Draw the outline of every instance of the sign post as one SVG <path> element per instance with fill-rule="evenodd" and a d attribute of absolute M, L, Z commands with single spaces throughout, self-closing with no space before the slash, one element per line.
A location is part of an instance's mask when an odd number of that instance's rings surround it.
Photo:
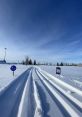
<path fill-rule="evenodd" d="M 12 72 L 13 70 L 13 75 L 14 77 L 14 73 L 16 69 L 16 66 L 14 65 L 13 64 L 10 68 Z"/>
<path fill-rule="evenodd" d="M 61 68 L 60 67 L 56 67 L 56 74 L 61 75 Z"/>

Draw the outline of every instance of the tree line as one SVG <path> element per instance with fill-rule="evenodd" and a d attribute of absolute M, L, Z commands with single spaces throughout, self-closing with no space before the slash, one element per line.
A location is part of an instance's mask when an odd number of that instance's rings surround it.
<path fill-rule="evenodd" d="M 62 62 L 58 63 L 60 62 L 54 63 L 56 64 L 45 62 L 47 63 L 39 63 L 41 62 L 37 63 L 36 60 L 33 60 L 27 56 L 25 59 L 25 60 L 22 61 L 22 64 L 25 65 L 43 65 L 54 66 L 52 65 L 57 66 L 77 66 L 79 64 L 71 63 L 66 63 Z"/>
<path fill-rule="evenodd" d="M 36 65 L 36 60 L 32 60 L 31 58 L 27 57 L 26 56 L 25 60 L 22 61 L 22 64 L 25 65 Z"/>
<path fill-rule="evenodd" d="M 77 66 L 79 64 L 71 63 L 63 63 L 65 62 L 58 63 L 57 61 L 57 66 Z"/>

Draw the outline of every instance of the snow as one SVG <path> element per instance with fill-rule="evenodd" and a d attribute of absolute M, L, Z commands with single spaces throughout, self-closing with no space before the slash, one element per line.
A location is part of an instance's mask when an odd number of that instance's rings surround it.
<path fill-rule="evenodd" d="M 74 81 L 75 80 L 76 80 L 80 82 L 82 82 L 82 67 L 76 66 L 60 66 L 61 68 L 61 74 L 59 77 L 56 73 L 56 66 L 46 66 L 42 65 L 38 67 L 40 67 L 40 68 L 46 71 L 56 77 L 60 79 L 60 80 L 64 80 L 63 81 L 68 83 L 73 86 L 78 88 L 78 89 L 82 90 L 82 85 L 77 85 L 79 84 Z"/>
<path fill-rule="evenodd" d="M 34 117 L 42 117 L 42 109 L 40 100 L 37 88 L 34 80 L 33 82 L 34 90 L 34 94 L 36 105 L 35 113 Z"/>
<path fill-rule="evenodd" d="M 21 95 L 21 98 L 19 103 L 17 117 L 24 117 L 32 115 L 29 113 L 33 113 L 34 117 L 43 117 L 45 108 L 44 110 L 43 102 L 47 106 L 44 99 L 45 98 L 46 98 L 46 102 L 48 102 L 50 109 L 44 113 L 50 114 L 50 116 L 54 113 L 55 113 L 60 116 L 59 111 L 63 117 L 62 111 L 61 113 L 58 104 L 57 106 L 52 97 L 52 94 L 56 100 L 57 99 L 61 106 L 60 108 L 62 108 L 65 110 L 66 114 L 76 117 L 79 117 L 80 111 L 77 107 L 81 108 L 82 110 L 82 100 L 79 99 L 80 98 L 82 99 L 82 90 L 81 92 L 82 86 L 82 67 L 61 67 L 62 71 L 62 73 L 59 78 L 59 76 L 55 74 L 56 70 L 56 66 L 30 66 L 32 67 L 28 73 L 28 76 L 26 73 L 26 77 L 22 76 L 21 76 L 22 78 L 21 82 L 18 82 L 15 86 L 13 83 L 14 89 L 12 86 L 8 91 L 10 91 L 12 87 L 13 90 L 13 93 L 12 91 L 8 93 L 10 94 L 12 93 L 12 95 L 16 96 L 19 90 L 22 88 L 20 83 L 22 83 L 23 78 L 25 78 L 26 80 L 25 84 L 22 86 L 24 87 L 23 92 Z M 14 78 L 10 69 L 11 65 L 7 64 L 0 64 L 0 91 L 4 90 L 7 87 L 17 78 L 25 71 L 29 68 L 29 66 L 21 65 L 16 65 L 17 67 Z M 4 104 L 6 99 L 6 104 L 8 101 L 6 97 L 5 99 L 5 94 L 4 97 Z M 77 106 L 75 106 L 70 102 L 72 102 Z M 42 84 L 41 85 L 41 80 L 44 83 Z M 54 109 L 56 106 L 57 108 L 57 110 L 55 108 L 55 112 Z M 57 88 L 59 91 L 59 92 L 56 90 Z M 41 96 L 44 95 L 44 98 Z M 40 91 L 40 87 L 42 88 Z M 45 87 L 46 85 L 47 89 Z M 78 97 L 75 96 L 78 95 Z M 67 99 L 64 98 L 68 97 L 67 98 Z M 62 93 L 63 95 L 60 94 Z M 52 105 L 54 105 L 55 103 L 55 106 Z M 56 111 L 58 112 L 57 114 Z M 37 70 L 37 74 L 36 72 Z M 50 100 L 51 98 L 51 102 Z M 27 76 L 27 79 L 26 78 Z M 51 94 L 50 93 L 51 91 Z M 75 93 L 72 93 L 73 92 Z M 69 101 L 70 100 L 72 101 Z M 2 106 L 1 107 L 2 109 Z"/>
<path fill-rule="evenodd" d="M 72 117 L 72 116 L 77 117 L 79 117 L 79 115 L 73 110 L 69 104 L 67 104 L 65 100 L 56 92 L 54 90 L 50 85 L 50 84 L 45 81 L 41 75 L 37 72 L 37 73 L 41 79 L 48 88 L 52 93 L 59 101 L 62 105 L 67 111 L 70 115 Z"/>
<path fill-rule="evenodd" d="M 79 80 L 74 80 L 74 82 L 81 86 L 82 86 L 82 82 L 78 81 Z"/>
<path fill-rule="evenodd" d="M 36 84 L 36 79 L 37 81 L 35 74 L 35 67 L 32 72 L 33 86 L 34 92 L 33 90 L 35 102 L 36 103 L 35 110 L 34 117 L 42 117 L 43 113 L 42 111 L 42 107 L 40 99 L 38 90 Z"/>
<path fill-rule="evenodd" d="M 54 82 L 47 77 L 43 74 L 40 72 L 45 78 L 46 79 L 54 86 L 60 91 L 67 97 L 73 101 L 75 103 L 81 108 L 82 108 L 82 102 L 81 102 L 72 96 L 71 95 L 71 91 L 67 91 L 63 90 L 60 86 L 55 83 L 57 82 Z"/>
<path fill-rule="evenodd" d="M 28 93 L 30 93 L 26 90 L 28 89 L 28 85 L 31 73 L 31 72 L 30 70 L 29 76 L 27 77 L 29 77 L 25 85 L 24 89 L 21 100 L 19 107 L 18 113 L 17 117 L 25 117 L 29 114 L 26 113 L 28 112 L 27 109 L 28 105 L 27 107 L 28 102 L 27 104 L 28 101 L 26 97 L 28 97 Z"/>
<path fill-rule="evenodd" d="M 63 81 L 62 81 L 59 79 L 44 71 L 42 71 L 43 73 L 47 75 L 47 76 L 53 80 L 55 80 L 53 81 L 63 86 L 72 91 L 77 93 L 77 94 L 82 96 L 82 91 L 81 91 L 78 89 L 72 86 L 67 83 L 66 83 Z"/>
<path fill-rule="evenodd" d="M 43 66 L 39 66 L 40 68 L 46 71 L 56 77 L 60 79 L 61 80 L 62 80 L 79 89 L 82 90 L 82 67 L 72 66 L 63 66 L 61 67 L 62 75 L 61 73 L 60 78 L 57 74 L 56 76 L 56 66 L 47 66 L 41 65 Z M 8 84 L 9 84 L 15 79 L 29 67 L 30 66 L 19 65 L 15 65 L 17 66 L 17 70 L 15 71 L 15 75 L 13 78 L 12 71 L 10 69 L 11 65 L 5 64 L 0 64 L 0 91 L 4 89 L 4 87 L 8 86 Z M 37 65 L 36 67 L 38 67 Z"/>
<path fill-rule="evenodd" d="M 5 64 L 0 64 L 0 91 L 7 87 L 10 83 L 14 80 L 28 68 L 27 66 L 21 65 L 16 65 L 17 67 L 17 71 L 16 69 L 15 74 L 13 78 L 12 71 L 10 69 L 11 65 Z"/>

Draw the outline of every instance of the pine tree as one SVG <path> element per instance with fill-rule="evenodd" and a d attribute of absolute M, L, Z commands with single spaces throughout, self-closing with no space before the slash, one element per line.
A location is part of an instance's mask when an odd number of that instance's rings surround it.
<path fill-rule="evenodd" d="M 63 66 L 63 63 L 61 62 L 60 66 Z"/>
<path fill-rule="evenodd" d="M 59 63 L 57 61 L 57 66 L 59 66 Z"/>
<path fill-rule="evenodd" d="M 27 55 L 25 62 L 26 65 L 30 64 L 29 63 L 29 57 Z"/>
<path fill-rule="evenodd" d="M 24 59 L 22 62 L 23 66 L 25 63 Z"/>
<path fill-rule="evenodd" d="M 36 65 L 36 60 L 34 60 L 34 65 Z"/>
<path fill-rule="evenodd" d="M 29 63 L 29 65 L 32 65 L 32 60 L 30 58 Z"/>

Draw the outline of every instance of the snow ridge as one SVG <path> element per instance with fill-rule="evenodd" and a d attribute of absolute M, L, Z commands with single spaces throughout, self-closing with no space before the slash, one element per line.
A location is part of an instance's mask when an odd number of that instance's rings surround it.
<path fill-rule="evenodd" d="M 58 79 L 45 71 L 41 70 L 46 76 L 52 79 L 56 82 L 64 86 L 70 90 L 76 93 L 81 96 L 82 96 L 82 91 L 81 91 L 78 89 L 66 83 L 65 82 Z"/>
<path fill-rule="evenodd" d="M 55 81 L 53 84 L 52 80 L 49 80 L 47 76 L 46 78 L 46 75 L 45 75 L 40 72 L 44 77 L 46 79 L 54 86 L 58 89 L 67 97 L 71 100 L 82 109 L 82 102 L 81 102 L 72 96 L 70 96 L 72 95 L 68 93 L 55 83 Z"/>
<path fill-rule="evenodd" d="M 70 115 L 72 117 L 79 117 L 79 115 L 72 109 L 68 103 L 67 104 L 65 100 L 64 102 L 64 100 L 59 94 L 55 92 L 53 88 L 51 87 L 49 83 L 46 82 L 43 78 L 38 72 L 37 70 L 37 73 L 40 78 L 48 88 L 57 99 L 58 101 L 59 99 L 59 101 L 66 110 Z"/>
<path fill-rule="evenodd" d="M 39 96 L 38 92 L 35 81 L 34 82 L 34 78 L 33 80 L 34 92 L 34 96 L 36 104 L 36 107 L 34 117 L 42 117 L 43 113 L 42 115 L 43 111 L 42 113 L 42 108 Z"/>
<path fill-rule="evenodd" d="M 26 98 L 28 94 L 27 94 L 28 91 L 27 90 L 28 89 L 28 83 L 29 83 L 29 81 L 31 74 L 32 71 L 30 71 L 28 78 L 24 88 L 24 89 L 19 107 L 19 109 L 18 109 L 18 114 L 17 114 L 17 117 L 26 117 L 27 116 L 27 105 L 28 103 L 27 103 L 27 98 Z M 26 104 L 27 103 L 27 104 Z"/>

